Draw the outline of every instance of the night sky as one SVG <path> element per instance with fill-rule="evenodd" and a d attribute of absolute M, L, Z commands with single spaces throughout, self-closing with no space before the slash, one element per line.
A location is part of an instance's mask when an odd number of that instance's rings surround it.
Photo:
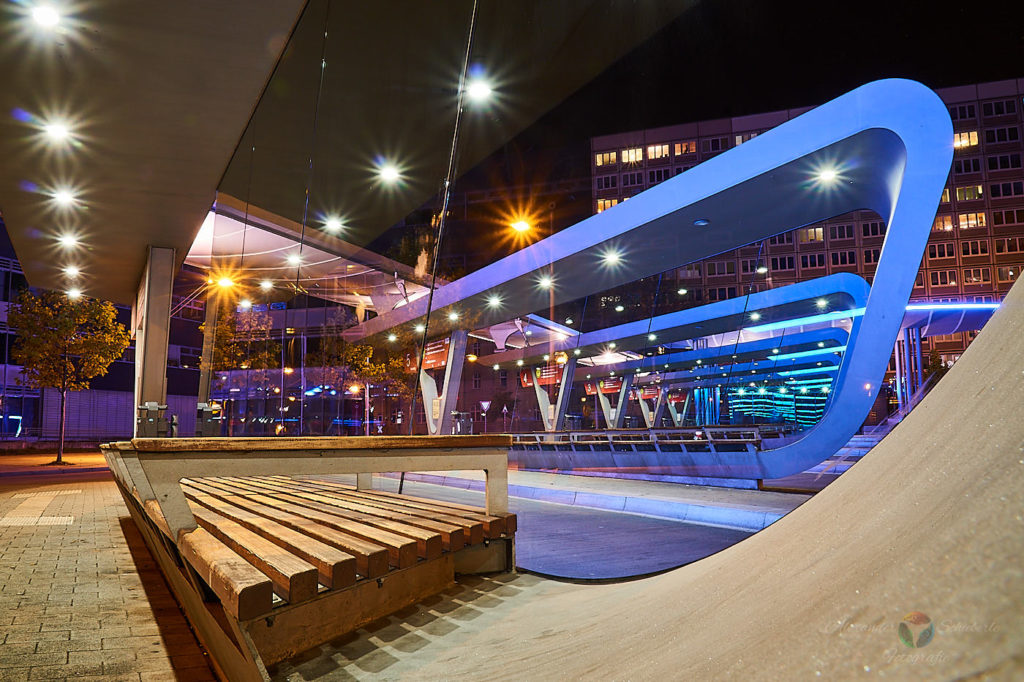
<path fill-rule="evenodd" d="M 902 0 L 845 2 L 741 0 L 704 0 L 599 76 L 458 181 L 456 191 L 500 184 L 589 175 L 589 138 L 595 135 L 819 104 L 870 81 L 888 77 L 911 78 L 937 88 L 1024 76 L 1024 2 L 927 3 Z M 491 245 L 473 226 L 452 224 L 451 241 L 445 238 L 444 252 L 455 248 L 487 252 Z"/>

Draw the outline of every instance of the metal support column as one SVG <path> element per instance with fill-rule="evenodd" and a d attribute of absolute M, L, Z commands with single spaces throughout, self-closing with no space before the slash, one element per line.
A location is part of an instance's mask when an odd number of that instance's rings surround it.
<path fill-rule="evenodd" d="M 662 413 L 664 408 L 664 404 L 667 388 L 659 388 L 658 393 L 654 400 L 654 404 L 653 409 L 648 403 L 638 392 L 637 401 L 647 428 L 657 428 Z"/>
<path fill-rule="evenodd" d="M 911 338 L 908 328 L 902 331 L 903 344 L 904 378 L 906 386 L 905 393 L 906 404 L 909 406 L 910 400 L 914 393 L 912 359 Z"/>
<path fill-rule="evenodd" d="M 132 312 L 132 332 L 135 338 L 135 407 L 151 401 L 161 405 L 166 404 L 166 383 L 168 344 L 173 278 L 175 269 L 175 249 L 149 246 L 146 265 L 138 289 Z M 133 423 L 136 422 L 133 409 Z"/>
<path fill-rule="evenodd" d="M 427 371 L 421 369 L 420 383 L 427 426 L 429 435 L 450 434 L 452 429 L 452 413 L 456 407 L 469 334 L 464 329 L 452 332 L 441 390 L 439 395 L 437 384 Z"/>
<path fill-rule="evenodd" d="M 916 326 L 913 330 L 916 358 L 916 380 L 919 388 L 924 385 L 922 354 L 922 345 L 921 328 Z"/>
<path fill-rule="evenodd" d="M 618 401 L 615 408 L 612 408 L 606 395 L 601 391 L 599 385 L 597 394 L 606 422 L 606 427 L 610 429 L 621 429 L 624 421 L 625 412 L 628 407 L 628 399 L 629 391 L 633 383 L 634 375 L 628 374 L 623 377 L 621 386 L 618 396 Z"/>
<path fill-rule="evenodd" d="M 568 359 L 562 370 L 562 377 L 559 383 L 557 396 L 554 404 L 552 404 L 545 388 L 540 385 L 539 378 L 535 372 L 533 386 L 537 398 L 543 424 L 546 431 L 551 432 L 563 430 L 565 416 L 572 387 L 572 380 L 576 367 L 576 357 Z"/>
<path fill-rule="evenodd" d="M 902 410 L 904 403 L 904 391 L 902 373 L 902 361 L 899 338 L 898 336 L 893 349 L 895 369 L 895 385 L 896 389 L 898 410 Z"/>

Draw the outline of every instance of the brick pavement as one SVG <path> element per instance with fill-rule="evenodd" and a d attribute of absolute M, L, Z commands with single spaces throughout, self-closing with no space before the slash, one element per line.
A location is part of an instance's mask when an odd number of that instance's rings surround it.
<path fill-rule="evenodd" d="M 28 477 L 19 479 L 20 487 L 0 486 L 0 682 L 41 679 L 110 680 L 213 680 L 207 661 L 126 510 L 113 482 L 81 480 L 34 486 Z"/>

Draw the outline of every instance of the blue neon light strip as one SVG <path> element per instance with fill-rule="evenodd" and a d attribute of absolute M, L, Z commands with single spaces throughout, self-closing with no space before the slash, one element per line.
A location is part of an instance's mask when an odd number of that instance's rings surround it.
<path fill-rule="evenodd" d="M 811 368 L 797 370 L 783 371 L 778 372 L 778 376 L 793 376 L 807 374 L 811 374 L 837 371 L 839 368 L 835 366 L 829 366 L 831 367 Z"/>
<path fill-rule="evenodd" d="M 864 316 L 864 308 L 857 308 L 848 310 L 825 313 L 799 318 L 764 324 L 745 328 L 745 331 L 754 332 L 763 332 L 838 320 L 843 319 Z"/>
<path fill-rule="evenodd" d="M 906 310 L 910 311 L 937 310 L 994 310 L 1000 307 L 1000 303 L 945 303 L 943 304 L 910 304 L 906 306 Z"/>
<path fill-rule="evenodd" d="M 845 352 L 847 345 L 826 347 L 806 351 L 770 356 L 766 359 L 775 361 L 802 358 L 817 355 L 834 353 L 839 352 Z"/>

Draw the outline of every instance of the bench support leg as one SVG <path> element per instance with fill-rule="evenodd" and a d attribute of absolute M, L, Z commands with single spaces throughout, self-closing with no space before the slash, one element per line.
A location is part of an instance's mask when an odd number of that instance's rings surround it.
<path fill-rule="evenodd" d="M 356 490 L 370 490 L 373 488 L 372 477 L 372 473 L 356 473 Z"/>

